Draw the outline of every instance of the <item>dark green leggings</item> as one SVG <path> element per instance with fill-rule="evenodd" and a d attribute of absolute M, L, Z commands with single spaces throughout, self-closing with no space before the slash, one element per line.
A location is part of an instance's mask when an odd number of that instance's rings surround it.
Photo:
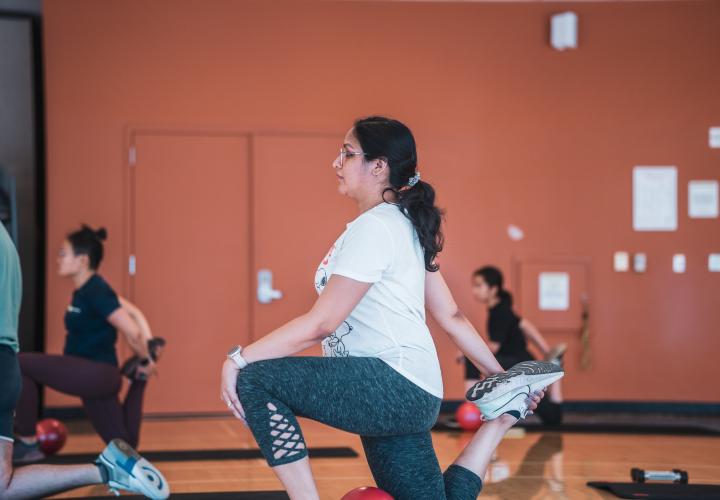
<path fill-rule="evenodd" d="M 256 362 L 241 370 L 237 383 L 238 394 L 244 408 L 249 426 L 270 467 L 290 463 L 307 457 L 306 445 L 296 417 L 306 417 L 346 431 L 360 435 L 370 469 L 378 486 L 389 493 L 397 500 L 464 500 L 477 498 L 482 486 L 481 478 L 466 468 L 452 465 L 442 474 L 433 448 L 430 431 L 437 418 L 441 400 L 415 385 L 379 359 L 352 357 L 342 358 L 293 357 Z"/>

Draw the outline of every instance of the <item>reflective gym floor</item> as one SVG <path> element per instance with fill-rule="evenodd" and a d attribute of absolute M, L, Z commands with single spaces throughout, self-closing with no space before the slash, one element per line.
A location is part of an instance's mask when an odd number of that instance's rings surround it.
<path fill-rule="evenodd" d="M 588 481 L 630 481 L 629 472 L 632 467 L 656 470 L 680 468 L 688 471 L 691 483 L 720 483 L 720 437 L 589 434 L 527 433 L 514 428 L 499 446 L 496 459 L 490 466 L 481 499 L 573 499 L 616 498 L 612 495 L 585 486 Z M 280 485 L 264 461 L 255 459 L 193 462 L 156 462 L 171 483 L 173 492 L 195 492 L 281 490 Z M 145 420 L 140 450 L 190 450 L 256 447 L 250 432 L 232 418 L 192 418 L 194 419 Z M 313 470 L 323 499 L 339 500 L 345 492 L 355 487 L 374 484 L 364 458 L 359 438 L 314 422 L 300 419 L 309 447 L 330 447 L 347 446 L 361 454 L 356 458 L 318 458 L 313 460 Z M 433 439 L 441 466 L 445 468 L 466 444 L 470 434 L 455 432 L 433 432 Z M 71 422 L 69 439 L 62 453 L 89 452 L 102 449 L 103 443 L 85 424 Z M 60 495 L 53 498 L 106 495 L 104 487 L 87 487 Z"/>

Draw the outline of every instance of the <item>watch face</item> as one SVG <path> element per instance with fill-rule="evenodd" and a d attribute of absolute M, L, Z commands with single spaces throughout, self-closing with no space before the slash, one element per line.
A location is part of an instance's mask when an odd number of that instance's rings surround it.
<path fill-rule="evenodd" d="M 230 356 L 231 356 L 240 352 L 241 351 L 240 346 L 234 346 L 228 351 L 227 355 Z"/>

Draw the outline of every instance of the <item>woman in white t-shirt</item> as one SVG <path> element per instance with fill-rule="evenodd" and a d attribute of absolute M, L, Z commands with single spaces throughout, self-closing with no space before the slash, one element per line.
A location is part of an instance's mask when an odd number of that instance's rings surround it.
<path fill-rule="evenodd" d="M 533 394 L 513 410 L 485 423 L 451 466 L 442 473 L 432 446 L 430 430 L 437 418 L 442 397 L 442 381 L 437 353 L 425 320 L 426 308 L 470 360 L 486 375 L 504 372 L 484 342 L 458 309 L 435 261 L 442 247 L 441 212 L 434 204 L 434 188 L 420 180 L 414 137 L 408 128 L 398 121 L 382 117 L 370 117 L 356 121 L 333 164 L 340 193 L 356 200 L 360 214 L 334 243 L 316 271 L 315 286 L 320 295 L 311 310 L 245 347 L 232 347 L 222 370 L 221 396 L 235 416 L 248 424 L 266 459 L 293 499 L 319 499 L 307 456 L 306 446 L 296 416 L 303 416 L 360 435 L 375 482 L 397 500 L 475 499 L 483 486 L 481 480 L 493 451 L 507 430 L 539 401 L 543 392 Z M 324 357 L 290 357 L 295 353 L 322 342 Z"/>

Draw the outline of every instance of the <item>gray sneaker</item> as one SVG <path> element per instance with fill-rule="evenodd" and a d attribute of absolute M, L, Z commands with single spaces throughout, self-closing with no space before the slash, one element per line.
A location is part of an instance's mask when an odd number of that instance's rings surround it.
<path fill-rule="evenodd" d="M 492 375 L 475 384 L 466 394 L 466 398 L 478 407 L 486 420 L 492 420 L 505 413 L 510 413 L 519 418 L 524 418 L 528 411 L 527 400 L 531 394 L 544 389 L 551 384 L 564 376 L 564 371 L 558 366 L 552 363 L 537 361 L 527 361 L 515 365 L 503 373 Z"/>
<path fill-rule="evenodd" d="M 16 438 L 13 444 L 13 449 L 12 462 L 15 464 L 28 464 L 41 461 L 45 459 L 45 455 L 40 448 L 38 441 L 32 444 L 28 444 L 20 439 Z"/>
<path fill-rule="evenodd" d="M 103 476 L 112 492 L 119 496 L 119 490 L 142 494 L 148 498 L 162 500 L 168 498 L 170 491 L 168 483 L 160 471 L 140 455 L 124 441 L 119 439 L 113 439 L 99 456 L 95 463 L 106 471 L 107 476 Z"/>

